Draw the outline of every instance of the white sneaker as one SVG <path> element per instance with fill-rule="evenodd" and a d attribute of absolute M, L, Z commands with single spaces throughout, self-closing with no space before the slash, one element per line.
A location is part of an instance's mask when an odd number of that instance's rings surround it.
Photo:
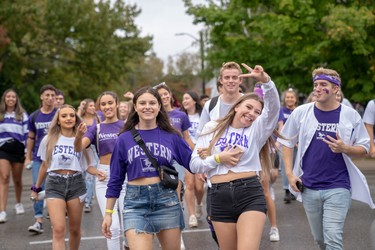
<path fill-rule="evenodd" d="M 16 214 L 18 215 L 20 214 L 24 214 L 25 212 L 24 208 L 22 203 L 18 203 L 16 204 L 14 209 L 16 210 Z"/>
<path fill-rule="evenodd" d="M 195 208 L 195 215 L 198 220 L 201 218 L 202 214 L 203 205 L 201 204 L 202 205 L 197 205 L 196 203 Z"/>
<path fill-rule="evenodd" d="M 270 241 L 273 242 L 278 242 L 280 240 L 278 228 L 274 227 L 271 227 L 269 235 L 270 235 Z"/>
<path fill-rule="evenodd" d="M 3 212 L 0 212 L 0 223 L 5 223 L 7 220 L 7 215 L 5 211 L 1 211 Z"/>
<path fill-rule="evenodd" d="M 43 228 L 43 224 L 39 222 L 35 222 L 35 224 L 29 227 L 28 230 L 29 232 L 42 233 L 44 232 Z"/>
<path fill-rule="evenodd" d="M 182 234 L 181 236 L 181 241 L 180 248 L 181 250 L 185 250 L 184 240 L 183 239 Z"/>
<path fill-rule="evenodd" d="M 189 218 L 189 227 L 192 228 L 192 227 L 196 227 L 198 226 L 198 222 L 196 217 L 195 215 L 191 215 Z"/>

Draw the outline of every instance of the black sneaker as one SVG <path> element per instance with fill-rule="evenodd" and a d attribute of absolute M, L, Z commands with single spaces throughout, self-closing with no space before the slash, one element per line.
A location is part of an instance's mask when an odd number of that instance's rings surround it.
<path fill-rule="evenodd" d="M 296 196 L 294 196 L 291 192 L 290 196 L 291 194 L 291 200 L 296 200 Z"/>
<path fill-rule="evenodd" d="M 285 204 L 289 204 L 290 203 L 292 199 L 291 195 L 292 195 L 289 190 L 285 190 L 284 202 Z"/>

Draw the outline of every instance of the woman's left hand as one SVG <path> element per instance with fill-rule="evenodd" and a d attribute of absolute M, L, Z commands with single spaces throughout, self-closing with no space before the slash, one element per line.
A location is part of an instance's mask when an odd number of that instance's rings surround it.
<path fill-rule="evenodd" d="M 262 66 L 258 65 L 255 66 L 254 69 L 253 69 L 244 63 L 240 64 L 250 72 L 247 74 L 241 74 L 240 77 L 243 78 L 247 77 L 252 78 L 256 81 L 258 82 L 267 83 L 270 81 L 270 77 L 269 76 L 264 70 Z"/>
<path fill-rule="evenodd" d="M 99 181 L 104 181 L 106 178 L 106 173 L 102 171 L 98 170 L 97 169 L 96 177 L 97 177 Z"/>

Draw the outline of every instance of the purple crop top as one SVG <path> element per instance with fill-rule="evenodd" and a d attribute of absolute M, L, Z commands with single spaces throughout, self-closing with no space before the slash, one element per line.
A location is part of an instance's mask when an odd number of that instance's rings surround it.
<path fill-rule="evenodd" d="M 90 127 L 83 137 L 87 137 L 90 141 L 92 145 L 93 144 L 97 146 L 99 153 L 98 151 L 99 157 L 100 157 L 113 152 L 117 138 L 118 138 L 118 134 L 123 127 L 124 126 L 124 122 L 123 120 L 119 120 L 113 123 L 100 123 L 99 127 L 100 127 L 98 142 L 99 142 L 99 146 L 95 144 L 97 144 L 97 126 Z"/>

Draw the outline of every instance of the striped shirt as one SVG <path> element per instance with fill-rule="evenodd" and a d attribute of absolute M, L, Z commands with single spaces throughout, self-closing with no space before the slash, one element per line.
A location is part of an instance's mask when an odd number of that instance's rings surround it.
<path fill-rule="evenodd" d="M 28 130 L 27 125 L 28 117 L 27 113 L 24 112 L 22 121 L 16 120 L 15 117 L 15 112 L 10 113 L 6 112 L 4 118 L 4 119 L 0 124 L 0 146 L 4 144 L 7 140 L 14 139 L 24 144 L 25 144 L 26 139 L 28 134 Z"/>

